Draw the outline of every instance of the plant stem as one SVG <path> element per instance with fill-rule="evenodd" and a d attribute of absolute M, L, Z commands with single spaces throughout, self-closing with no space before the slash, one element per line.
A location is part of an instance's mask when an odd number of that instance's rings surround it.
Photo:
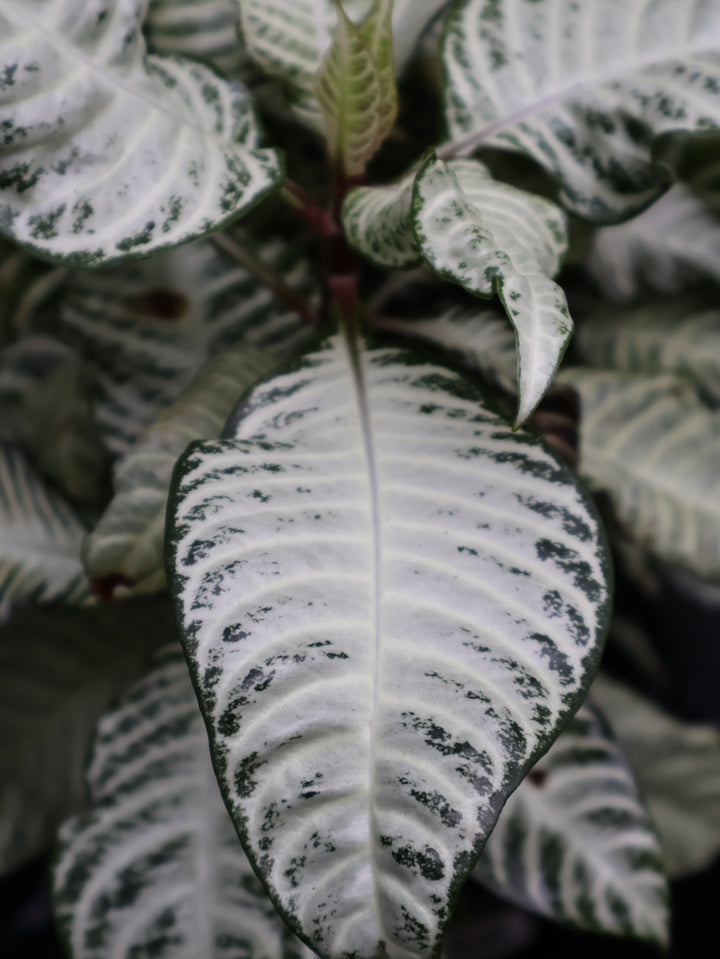
<path fill-rule="evenodd" d="M 318 312 L 307 297 L 287 285 L 282 278 L 240 243 L 225 233 L 216 233 L 211 238 L 213 243 L 246 268 L 269 288 L 273 291 L 280 303 L 301 315 L 304 321 L 311 326 L 317 326 L 319 322 Z"/>
<path fill-rule="evenodd" d="M 339 226 L 328 211 L 316 205 L 299 185 L 287 178 L 280 192 L 280 197 L 291 206 L 305 223 L 318 235 L 323 237 L 336 236 L 339 232 Z"/>

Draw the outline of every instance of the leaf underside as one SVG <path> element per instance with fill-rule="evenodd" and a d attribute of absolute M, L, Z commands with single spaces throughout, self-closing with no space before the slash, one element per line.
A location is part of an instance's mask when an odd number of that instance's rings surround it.
<path fill-rule="evenodd" d="M 438 945 L 452 901 L 506 798 L 573 709 L 597 662 L 607 606 L 604 559 L 594 516 L 570 476 L 539 443 L 512 430 L 484 405 L 479 392 L 459 376 L 398 349 L 362 349 L 334 334 L 292 371 L 255 389 L 227 427 L 225 441 L 192 445 L 177 467 L 169 512 L 169 570 L 193 677 L 211 731 L 215 767 L 228 805 L 258 871 L 289 925 L 322 956 L 431 955 Z"/>

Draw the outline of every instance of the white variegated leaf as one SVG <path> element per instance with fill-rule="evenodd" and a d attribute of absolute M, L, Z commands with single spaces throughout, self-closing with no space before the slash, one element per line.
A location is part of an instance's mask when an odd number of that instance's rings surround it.
<path fill-rule="evenodd" d="M 668 892 L 661 849 L 637 790 L 633 775 L 618 745 L 592 708 L 586 705 L 579 710 L 549 750 L 508 800 L 478 862 L 473 877 L 522 907 L 584 930 L 631 937 L 667 947 L 669 936 Z"/>
<path fill-rule="evenodd" d="M 586 266 L 604 295 L 619 301 L 631 301 L 647 288 L 666 293 L 676 292 L 703 275 L 720 283 L 720 221 L 687 185 L 676 184 L 647 210 L 626 223 L 599 229 L 594 237 Z"/>
<path fill-rule="evenodd" d="M 202 63 L 178 57 L 146 56 L 141 24 L 148 0 L 90 0 L 79 5 L 73 0 L 4 0 L 0 14 L 0 118 L 6 149 L 0 160 L 0 229 L 44 256 L 85 266 L 158 251 L 219 229 L 279 185 L 283 174 L 275 152 L 258 148 L 258 133 L 250 99 L 244 88 L 230 85 Z"/>
<path fill-rule="evenodd" d="M 314 95 L 314 77 L 329 46 L 338 17 L 332 0 L 236 0 L 240 7 L 242 31 L 248 52 L 263 69 L 286 85 L 297 116 L 311 127 L 322 127 L 321 113 Z M 395 69 L 398 73 L 408 61 L 420 36 L 442 9 L 448 5 L 449 0 L 395 0 L 393 12 L 393 46 Z M 368 13 L 373 0 L 345 0 L 342 6 L 353 22 L 359 23 Z"/>
<path fill-rule="evenodd" d="M 285 929 L 252 870 L 221 799 L 210 761 L 207 736 L 183 659 L 173 650 L 168 650 L 151 672 L 130 689 L 113 710 L 102 718 L 88 774 L 93 805 L 89 811 L 65 824 L 60 834 L 60 849 L 54 868 L 55 912 L 73 959 L 126 959 L 135 956 L 199 959 L 311 959 L 311 953 Z"/>
<path fill-rule="evenodd" d="M 670 877 L 677 878 L 707 868 L 720 853 L 720 732 L 712 725 L 685 722 L 671 716 L 631 689 L 601 674 L 592 686 L 592 695 L 608 718 L 631 765 L 643 800 L 647 806 L 660 838 L 666 870 Z"/>
<path fill-rule="evenodd" d="M 473 161 L 457 160 L 450 164 L 430 158 L 417 176 L 414 193 L 414 232 L 425 259 L 435 271 L 481 297 L 498 294 L 517 335 L 519 396 L 516 426 L 527 420 L 553 379 L 573 331 L 564 290 L 550 278 L 558 271 L 567 245 L 566 225 L 561 211 L 550 202 L 492 179 L 483 165 Z"/>
<path fill-rule="evenodd" d="M 93 531 L 87 536 L 83 545 L 83 561 L 89 579 L 120 578 L 134 584 L 163 570 L 163 543 L 167 497 L 174 464 L 191 440 L 219 438 L 227 419 L 243 393 L 274 365 L 270 354 L 248 346 L 228 350 L 209 359 L 195 378 L 171 406 L 162 411 L 141 436 L 128 454 L 116 464 L 114 475 L 115 496 Z M 155 584 L 163 589 L 161 576 Z"/>
<path fill-rule="evenodd" d="M 703 131 L 720 127 L 720 7 L 715 0 L 605 0 L 601 3 L 560 0 L 461 0 L 449 16 L 444 37 L 444 60 L 447 73 L 446 114 L 451 142 L 442 155 L 466 155 L 482 145 L 527 153 L 559 178 L 561 202 L 582 217 L 609 222 L 626 217 L 648 205 L 666 186 L 668 172 L 658 171 L 652 160 L 653 141 L 669 131 Z"/>
<path fill-rule="evenodd" d="M 30 334 L 0 352 L 0 441 L 20 444 L 29 455 L 34 466 L 72 500 L 88 505 L 98 505 L 107 493 L 108 457 L 93 417 L 93 378 L 91 368 L 82 362 L 75 350 L 48 334 Z"/>
<path fill-rule="evenodd" d="M 85 766 L 96 722 L 113 697 L 144 671 L 147 656 L 160 642 L 172 639 L 174 628 L 172 613 L 167 603 L 134 600 L 115 605 L 80 609 L 48 609 L 28 608 L 14 613 L 11 620 L 0 629 L 0 874 L 10 872 L 49 850 L 59 824 L 86 806 Z"/>
<path fill-rule="evenodd" d="M 720 406 L 720 309 L 702 309 L 690 300 L 672 300 L 656 301 L 632 310 L 618 310 L 604 306 L 597 309 L 578 329 L 576 342 L 583 359 L 590 365 L 646 374 L 673 373 L 689 377 L 698 385 L 705 400 L 715 406 Z"/>
<path fill-rule="evenodd" d="M 236 0 L 150 0 L 144 28 L 148 44 L 152 51 L 165 54 L 181 54 L 197 57 L 210 62 L 225 74 L 233 74 L 243 71 L 248 58 L 238 36 L 239 12 Z"/>
<path fill-rule="evenodd" d="M 339 334 L 329 336 L 290 371 L 253 390 L 226 427 L 224 442 L 192 444 L 177 468 L 169 513 L 169 573 L 195 681 L 212 735 L 216 769 L 228 804 L 255 865 L 288 923 L 323 957 L 432 956 L 449 916 L 450 901 L 495 822 L 502 804 L 575 707 L 596 666 L 606 613 L 605 559 L 594 516 L 574 479 L 543 446 L 489 411 L 476 388 L 457 374 L 399 348 L 367 347 Z"/>
<path fill-rule="evenodd" d="M 616 515 L 632 538 L 661 558 L 709 578 L 720 578 L 720 415 L 703 404 L 691 384 L 670 375 L 644 377 L 622 372 L 569 367 L 558 379 L 578 392 L 581 406 L 579 471 L 591 488 L 609 494 Z"/>
<path fill-rule="evenodd" d="M 418 338 L 434 347 L 438 347 L 458 361 L 470 371 L 478 373 L 490 383 L 513 395 L 518 393 L 515 336 L 505 317 L 487 309 L 480 310 L 457 306 L 450 306 L 432 317 L 408 320 L 383 317 L 374 322 L 379 329 L 411 338 Z"/>
<path fill-rule="evenodd" d="M 307 335 L 299 316 L 277 302 L 275 295 L 244 267 L 232 261 L 210 241 L 200 241 L 148 260 L 97 271 L 78 271 L 73 274 L 61 304 L 61 336 L 73 345 L 95 368 L 100 388 L 94 412 L 106 445 L 116 457 L 127 453 L 141 432 L 186 387 L 207 357 L 240 341 L 265 350 L 277 361 L 295 350 Z M 285 241 L 272 240 L 260 245 L 257 255 L 279 273 L 288 285 L 308 292 L 311 285 L 306 261 Z"/>
<path fill-rule="evenodd" d="M 0 623 L 14 607 L 31 603 L 78 603 L 87 596 L 88 586 L 80 561 L 80 548 L 85 529 L 82 521 L 60 494 L 47 486 L 19 448 L 6 444 L 0 444 L 0 593 Z"/>
<path fill-rule="evenodd" d="M 344 202 L 342 210 L 342 221 L 349 244 L 377 267 L 384 269 L 410 269 L 422 263 L 423 258 L 412 228 L 413 203 L 415 176 L 414 172 L 397 184 L 386 186 L 361 187 L 351 190 Z"/>

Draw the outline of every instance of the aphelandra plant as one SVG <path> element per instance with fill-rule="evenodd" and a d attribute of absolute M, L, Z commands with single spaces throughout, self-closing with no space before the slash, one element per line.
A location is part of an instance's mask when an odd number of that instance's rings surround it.
<path fill-rule="evenodd" d="M 714 0 L 143 0 L 0 0 L 0 466 L 0 864 L 6 873 L 55 846 L 53 877 L 57 924 L 72 959 L 282 959 L 315 953 L 327 959 L 435 957 L 468 877 L 524 908 L 578 928 L 668 945 L 667 878 L 706 866 L 720 849 L 720 736 L 674 717 L 599 666 L 612 609 L 611 541 L 623 576 L 647 582 L 658 568 L 698 584 L 720 581 L 720 138 L 720 5 Z M 651 642 L 620 618 L 610 628 L 616 657 L 652 674 Z"/>

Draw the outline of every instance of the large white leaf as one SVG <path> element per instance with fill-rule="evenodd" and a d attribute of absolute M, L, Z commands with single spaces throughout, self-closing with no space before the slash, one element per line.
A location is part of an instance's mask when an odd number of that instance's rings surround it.
<path fill-rule="evenodd" d="M 88 587 L 79 558 L 81 541 L 86 529 L 78 516 L 60 495 L 45 484 L 19 448 L 0 443 L 0 528 L 2 532 L 0 543 L 0 621 L 4 620 L 13 606 L 31 603 L 79 602 L 87 595 Z"/>
<path fill-rule="evenodd" d="M 248 52 L 262 68 L 285 84 L 293 102 L 296 115 L 311 126 L 319 128 L 322 124 L 321 115 L 313 90 L 315 75 L 330 44 L 333 31 L 338 21 L 333 0 L 234 0 L 240 6 L 242 30 Z M 395 0 L 393 12 L 393 49 L 396 72 L 401 70 L 409 59 L 421 34 L 444 7 L 448 5 L 449 0 Z M 356 24 L 366 15 L 373 0 L 345 0 L 342 7 Z"/>
<path fill-rule="evenodd" d="M 502 896 L 529 910 L 585 930 L 637 938 L 668 946 L 668 892 L 661 850 L 640 797 L 631 771 L 619 747 L 593 709 L 585 705 L 576 714 L 548 751 L 507 802 L 472 875 Z"/>
<path fill-rule="evenodd" d="M 100 388 L 94 412 L 105 442 L 114 455 L 126 454 L 144 428 L 186 387 L 208 356 L 240 340 L 268 351 L 277 361 L 294 350 L 307 334 L 299 316 L 277 302 L 273 293 L 245 268 L 229 260 L 211 241 L 200 241 L 148 260 L 97 271 L 77 271 L 71 278 L 61 304 L 62 323 L 58 334 L 76 347 L 95 368 Z M 309 284 L 307 262 L 284 241 L 271 240 L 259 245 L 258 255 L 284 278 L 287 284 L 307 291 Z"/>
<path fill-rule="evenodd" d="M 591 488 L 608 493 L 617 517 L 634 539 L 666 561 L 715 579 L 720 578 L 720 416 L 702 404 L 691 384 L 670 376 L 645 377 L 621 372 L 571 368 L 561 374 L 559 381 L 578 390 L 581 408 L 579 470 Z"/>
<path fill-rule="evenodd" d="M 687 185 L 677 183 L 648 210 L 626 223 L 599 229 L 593 239 L 586 266 L 604 295 L 620 301 L 630 301 L 647 288 L 666 293 L 677 292 L 692 281 L 705 276 L 720 282 L 720 221 Z"/>
<path fill-rule="evenodd" d="M 324 956 L 429 956 L 435 952 L 455 895 L 507 797 L 574 708 L 597 663 L 607 607 L 604 554 L 594 517 L 575 481 L 544 447 L 488 410 L 477 389 L 458 375 L 401 349 L 367 347 L 332 334 L 292 370 L 254 389 L 228 425 L 224 442 L 193 444 L 178 465 L 169 513 L 169 573 L 196 685 L 211 730 L 216 769 L 229 806 L 256 867 L 289 924 Z"/>
<path fill-rule="evenodd" d="M 708 867 L 720 852 L 720 732 L 713 726 L 682 721 L 671 716 L 637 693 L 602 674 L 593 684 L 592 695 L 607 716 L 633 769 L 641 793 L 660 836 L 666 870 L 671 877 L 679 877 Z"/>
<path fill-rule="evenodd" d="M 88 774 L 93 809 L 66 824 L 61 831 L 59 855 L 54 870 L 56 913 L 73 959 L 127 959 L 135 955 L 195 959 L 311 959 L 311 953 L 286 930 L 251 869 L 220 796 L 211 765 L 206 733 L 183 659 L 173 650 L 102 719 Z"/>
<path fill-rule="evenodd" d="M 283 174 L 275 152 L 258 149 L 258 133 L 249 96 L 240 86 L 230 86 L 200 62 L 174 57 L 146 56 L 140 27 L 148 0 L 92 0 L 79 5 L 73 0 L 4 0 L 0 14 L 0 64 L 4 78 L 0 91 L 0 117 L 6 149 L 0 161 L 0 229 L 42 254 L 86 266 L 156 251 L 217 230 L 278 186 Z"/>
<path fill-rule="evenodd" d="M 83 543 L 83 563 L 90 579 L 119 578 L 135 583 L 163 570 L 163 544 L 167 498 L 173 469 L 177 459 L 192 440 L 219 438 L 226 421 L 245 389 L 253 384 L 274 365 L 270 354 L 248 346 L 228 350 L 210 359 L 191 383 L 171 406 L 163 410 L 137 441 L 134 447 L 116 466 L 114 474 L 115 496 L 95 528 Z"/>
<path fill-rule="evenodd" d="M 159 53 L 191 55 L 210 62 L 227 75 L 240 71 L 246 64 L 247 56 L 238 35 L 239 13 L 236 0 L 150 0 L 145 27 L 145 32 L 149 47 Z"/>
<path fill-rule="evenodd" d="M 584 321 L 577 333 L 577 345 L 584 360 L 590 365 L 646 374 L 674 373 L 689 377 L 700 389 L 705 400 L 720 407 L 720 310 L 701 308 L 690 299 L 655 301 L 632 310 L 620 310 L 602 305 Z"/>
<path fill-rule="evenodd" d="M 447 73 L 446 116 L 452 142 L 445 152 L 466 155 L 480 146 L 495 146 L 528 154 L 559 178 L 561 202 L 581 216 L 600 221 L 619 220 L 644 207 L 663 190 L 667 175 L 655 169 L 651 155 L 654 138 L 670 131 L 716 129 L 720 123 L 720 6 L 713 0 L 613 0 L 573 3 L 563 0 L 461 0 L 449 16 L 444 39 L 444 59 Z"/>
<path fill-rule="evenodd" d="M 119 605 L 81 609 L 19 610 L 0 631 L 0 872 L 7 873 L 49 849 L 60 823 L 86 806 L 87 799 L 84 772 L 96 722 L 113 697 L 142 672 L 151 649 L 173 637 L 173 619 L 168 603 L 132 600 Z"/>

